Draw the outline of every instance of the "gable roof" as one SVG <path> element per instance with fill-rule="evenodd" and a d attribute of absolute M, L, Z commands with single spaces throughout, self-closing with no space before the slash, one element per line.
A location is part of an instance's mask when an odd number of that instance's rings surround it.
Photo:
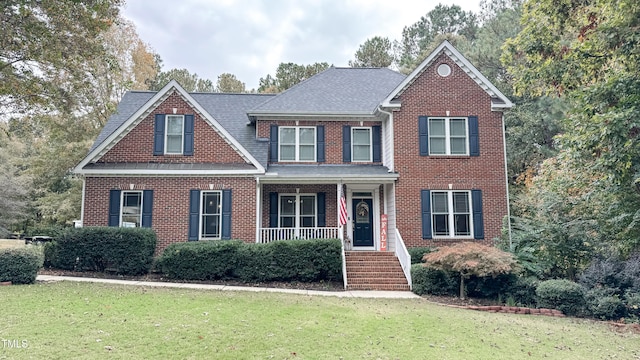
<path fill-rule="evenodd" d="M 315 115 L 319 116 L 328 115 L 356 116 L 373 115 L 381 101 L 405 79 L 405 75 L 386 68 L 342 68 L 332 67 L 313 76 L 281 93 L 249 111 L 249 115 L 255 116 L 282 115 Z"/>
<path fill-rule="evenodd" d="M 246 110 L 251 107 L 274 95 L 252 94 L 229 94 L 215 93 L 201 94 L 197 93 L 189 94 L 173 79 L 158 92 L 142 92 L 134 91 L 126 93 L 121 100 L 115 113 L 111 116 L 103 129 L 96 139 L 87 156 L 75 167 L 74 172 L 82 174 L 84 166 L 96 161 L 143 119 L 159 104 L 175 91 L 197 111 L 246 161 L 254 165 L 259 172 L 264 172 L 266 167 L 266 144 L 261 144 L 255 138 L 255 134 L 248 126 L 248 122 L 246 118 Z M 207 99 L 212 97 L 223 98 L 217 100 Z"/>
<path fill-rule="evenodd" d="M 398 97 L 443 53 L 451 59 L 491 97 L 492 110 L 510 108 L 515 105 L 502 93 L 483 75 L 456 49 L 445 39 L 424 61 L 391 92 L 382 103 L 382 107 L 400 107 L 400 103 L 394 100 Z"/>

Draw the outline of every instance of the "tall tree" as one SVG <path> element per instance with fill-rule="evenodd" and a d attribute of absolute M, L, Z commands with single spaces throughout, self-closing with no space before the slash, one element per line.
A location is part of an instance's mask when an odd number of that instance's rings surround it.
<path fill-rule="evenodd" d="M 437 35 L 451 34 L 461 36 L 469 40 L 474 40 L 478 28 L 476 15 L 470 11 L 463 11 L 460 6 L 454 5 L 450 6 L 439 4 L 413 25 L 404 27 L 402 34 L 402 41 L 396 44 L 399 54 L 399 68 L 405 68 L 412 69 L 423 59 L 425 50 L 432 46 Z"/>
<path fill-rule="evenodd" d="M 561 1 L 526 1 L 522 18 L 523 30 L 506 44 L 503 61 L 509 65 L 509 74 L 513 76 L 516 94 L 547 94 L 563 98 L 569 106 L 564 133 L 556 138 L 561 152 L 554 158 L 547 160 L 549 167 L 563 171 L 544 171 L 536 181 L 541 187 L 541 192 L 562 190 L 572 195 L 574 204 L 562 219 L 564 225 L 587 220 L 597 224 L 590 235 L 595 235 L 601 248 L 607 248 L 628 252 L 639 247 L 638 235 L 640 231 L 640 195 L 637 190 L 640 184 L 640 96 L 640 4 L 635 1 L 615 0 Z M 546 211 L 549 217 L 560 215 L 538 207 L 537 211 Z"/>
<path fill-rule="evenodd" d="M 151 83 L 150 90 L 157 91 L 163 88 L 170 80 L 176 80 L 187 92 L 215 92 L 216 88 L 212 80 L 200 78 L 196 73 L 191 73 L 186 69 L 172 69 L 168 71 L 164 71 L 157 74 L 156 78 Z"/>
<path fill-rule="evenodd" d="M 14 138 L 9 133 L 6 124 L 0 122 L 0 236 L 5 237 L 13 224 L 23 219 L 27 214 L 29 178 L 21 171 L 24 164 L 22 160 L 25 151 L 25 146 Z"/>
<path fill-rule="evenodd" d="M 391 41 L 386 37 L 374 36 L 374 37 L 366 40 L 355 53 L 355 59 L 349 61 L 349 67 L 388 67 L 395 61 Z"/>
<path fill-rule="evenodd" d="M 85 79 L 85 66 L 87 59 L 102 58 L 106 54 L 99 36 L 111 26 L 117 17 L 122 0 L 93 1 L 89 0 L 66 1 L 48 0 L 6 0 L 0 8 L 0 22 L 3 34 L 0 38 L 0 113 L 19 113 L 32 112 L 38 109 L 71 109 L 74 105 L 73 92 L 68 84 L 83 84 Z M 63 85 L 59 80 L 61 75 L 66 79 Z"/>
<path fill-rule="evenodd" d="M 235 75 L 228 73 L 224 73 L 218 76 L 216 88 L 218 92 L 227 93 L 241 93 L 245 92 L 245 84 L 237 79 Z"/>
<path fill-rule="evenodd" d="M 329 64 L 325 62 L 307 65 L 303 65 L 292 63 L 280 63 L 276 71 L 275 77 L 268 75 L 264 78 L 260 78 L 260 85 L 258 91 L 259 93 L 268 92 L 280 92 L 288 89 L 293 86 L 310 77 L 329 68 Z"/>

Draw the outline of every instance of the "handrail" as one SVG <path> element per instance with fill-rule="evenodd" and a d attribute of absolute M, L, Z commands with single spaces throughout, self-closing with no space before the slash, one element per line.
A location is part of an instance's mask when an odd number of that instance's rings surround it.
<path fill-rule="evenodd" d="M 395 253 L 400 263 L 408 283 L 410 290 L 412 290 L 411 267 L 411 257 L 402 238 L 398 229 L 396 227 L 395 232 L 396 240 Z"/>
<path fill-rule="evenodd" d="M 260 236 L 257 243 L 269 243 L 274 241 L 296 239 L 305 239 L 328 238 L 339 238 L 339 228 L 335 227 L 315 227 L 313 228 L 260 228 L 259 232 Z"/>

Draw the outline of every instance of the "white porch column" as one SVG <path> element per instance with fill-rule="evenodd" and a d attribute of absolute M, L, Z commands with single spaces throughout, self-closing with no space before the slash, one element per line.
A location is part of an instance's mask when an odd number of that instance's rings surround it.
<path fill-rule="evenodd" d="M 262 198 L 261 193 L 262 193 L 261 189 L 262 185 L 260 183 L 260 179 L 256 176 L 256 212 L 255 210 L 256 216 L 255 222 L 256 228 L 256 235 L 255 239 L 256 243 L 260 242 L 261 235 L 262 219 Z"/>
<path fill-rule="evenodd" d="M 338 224 L 338 236 L 341 241 L 344 241 L 344 227 L 340 222 L 341 197 L 343 196 L 343 184 L 338 182 L 337 187 L 337 193 L 336 191 L 337 197 L 336 196 L 337 206 L 336 208 L 337 212 L 337 217 L 336 217 Z"/>

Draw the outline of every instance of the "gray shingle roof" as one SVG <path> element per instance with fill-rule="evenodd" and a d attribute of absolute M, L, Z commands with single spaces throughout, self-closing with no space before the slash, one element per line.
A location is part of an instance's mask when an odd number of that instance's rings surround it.
<path fill-rule="evenodd" d="M 249 111 L 250 114 L 279 114 L 283 113 L 302 114 L 373 114 L 380 103 L 405 79 L 405 75 L 386 68 L 338 68 L 332 67 L 311 77 Z"/>
<path fill-rule="evenodd" d="M 388 167 L 381 165 L 359 164 L 340 164 L 298 165 L 291 164 L 283 165 L 270 165 L 267 171 L 266 176 L 272 175 L 281 178 L 291 177 L 300 179 L 305 178 L 313 179 L 326 178 L 339 178 L 352 179 L 368 177 L 386 178 L 393 179 L 397 178 L 397 174 L 389 172 Z"/>

